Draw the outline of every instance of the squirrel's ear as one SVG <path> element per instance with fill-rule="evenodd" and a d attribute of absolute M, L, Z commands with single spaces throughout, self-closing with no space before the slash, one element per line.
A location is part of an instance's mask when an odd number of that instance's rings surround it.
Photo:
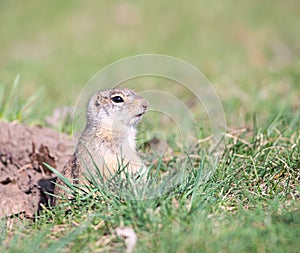
<path fill-rule="evenodd" d="M 95 100 L 95 104 L 98 108 L 101 104 L 101 96 L 99 95 L 97 95 Z"/>

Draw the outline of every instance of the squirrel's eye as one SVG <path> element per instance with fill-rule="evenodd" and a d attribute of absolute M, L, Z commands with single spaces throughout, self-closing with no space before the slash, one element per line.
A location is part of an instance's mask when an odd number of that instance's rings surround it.
<path fill-rule="evenodd" d="M 112 95 L 111 100 L 116 103 L 120 103 L 124 102 L 124 100 L 121 96 L 117 95 L 118 96 L 113 96 Z"/>

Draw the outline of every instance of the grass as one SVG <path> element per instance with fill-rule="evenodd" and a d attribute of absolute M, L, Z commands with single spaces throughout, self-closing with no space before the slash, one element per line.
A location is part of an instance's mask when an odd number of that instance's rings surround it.
<path fill-rule="evenodd" d="M 12 86 L 10 87 L 1 86 L 0 91 L 0 119 L 11 121 L 16 120 L 24 122 L 33 122 L 39 120 L 37 117 L 37 111 L 33 108 L 40 105 L 37 103 L 41 101 L 41 92 L 37 92 L 31 95 L 30 97 L 22 98 L 19 93 L 20 86 L 20 76 L 18 75 L 13 82 Z"/>
<path fill-rule="evenodd" d="M 224 107 L 228 130 L 224 136 L 225 149 L 212 176 L 206 181 L 206 172 L 209 168 L 209 157 L 206 124 L 199 120 L 198 127 L 204 131 L 198 144 L 185 155 L 176 152 L 176 142 L 172 143 L 172 150 L 152 167 L 150 179 L 154 181 L 162 174 L 175 168 L 184 168 L 183 180 L 157 198 L 138 200 L 114 194 L 107 188 L 95 181 L 92 196 L 78 194 L 66 214 L 63 206 L 47 210 L 33 221 L 15 220 L 15 224 L 11 229 L 7 220 L 0 221 L 0 252 L 96 252 L 125 251 L 124 239 L 117 236 L 116 227 L 131 226 L 139 237 L 135 252 L 299 252 L 300 222 L 300 113 L 299 36 L 298 28 L 300 20 L 298 13 L 299 5 L 298 1 L 241 1 L 225 0 L 172 2 L 166 1 L 140 1 L 136 3 L 118 3 L 91 1 L 87 4 L 77 1 L 67 2 L 54 0 L 47 5 L 37 5 L 32 1 L 16 4 L 12 1 L 2 0 L 0 6 L 0 32 L 3 36 L 0 42 L 0 119 L 9 121 L 16 120 L 30 124 L 44 124 L 44 119 L 54 108 L 68 104 L 74 104 L 84 84 L 96 71 L 120 58 L 140 53 L 159 53 L 182 58 L 199 68 L 212 83 Z M 174 93 L 177 97 L 186 93 L 186 102 L 193 102 L 192 94 L 187 93 L 167 80 L 145 78 L 130 81 L 125 85 L 141 90 L 157 85 L 156 89 Z M 146 118 L 147 124 L 142 125 L 139 142 L 141 149 L 147 150 L 148 137 L 158 126 L 163 128 L 157 120 Z M 175 138 L 172 129 L 166 129 L 166 138 L 172 142 Z M 191 109 L 196 115 L 201 114 L 197 107 Z"/>
<path fill-rule="evenodd" d="M 281 132 L 275 127 L 264 131 L 258 130 L 254 132 L 243 129 L 237 134 L 227 134 L 226 141 L 226 149 L 213 176 L 206 182 L 200 181 L 207 165 L 207 159 L 200 160 L 187 157 L 187 161 L 181 161 L 181 165 L 185 166 L 185 174 L 182 183 L 156 198 L 140 199 L 129 198 L 124 194 L 115 194 L 105 187 L 98 180 L 93 183 L 94 188 L 92 196 L 78 195 L 72 203 L 67 213 L 63 207 L 58 207 L 45 212 L 32 223 L 14 228 L 14 239 L 6 240 L 4 231 L 2 241 L 6 244 L 6 252 L 27 252 L 37 249 L 52 252 L 70 251 L 77 252 L 121 250 L 125 248 L 123 240 L 117 237 L 115 231 L 117 227 L 129 226 L 133 228 L 138 236 L 137 252 L 177 252 L 194 252 L 200 250 L 204 252 L 296 252 L 300 245 L 298 238 L 300 234 L 300 207 L 299 203 L 300 157 L 299 143 L 300 137 L 298 129 Z M 204 149 L 196 149 L 194 154 L 205 153 Z M 277 127 L 285 121 L 281 118 L 276 121 Z M 155 179 L 156 173 L 149 177 Z M 171 165 L 164 165 L 170 169 Z"/>

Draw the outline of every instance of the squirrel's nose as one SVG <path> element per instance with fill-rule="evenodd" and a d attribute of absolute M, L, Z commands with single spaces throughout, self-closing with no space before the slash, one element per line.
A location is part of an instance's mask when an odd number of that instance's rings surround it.
<path fill-rule="evenodd" d="M 138 101 L 137 105 L 138 103 L 138 106 L 140 106 L 146 111 L 148 107 L 149 104 L 146 98 L 140 96 L 139 95 L 137 101 Z"/>
<path fill-rule="evenodd" d="M 149 103 L 147 100 L 148 99 L 142 98 L 141 105 L 144 109 L 145 110 L 147 110 Z"/>

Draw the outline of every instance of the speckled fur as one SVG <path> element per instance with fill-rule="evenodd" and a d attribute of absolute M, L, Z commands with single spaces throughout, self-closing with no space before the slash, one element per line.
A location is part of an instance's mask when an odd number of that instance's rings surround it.
<path fill-rule="evenodd" d="M 78 142 L 74 155 L 66 165 L 63 170 L 63 175 L 68 178 L 73 180 L 74 183 L 84 184 L 84 175 L 88 169 L 91 174 L 95 169 L 94 161 L 101 172 L 103 177 L 107 178 L 111 173 L 115 173 L 121 160 L 122 160 L 124 165 L 128 163 L 128 170 L 133 176 L 144 166 L 136 151 L 136 146 L 135 142 L 136 134 L 136 127 L 142 116 L 147 111 L 148 103 L 146 99 L 138 95 L 132 90 L 125 88 L 117 88 L 113 89 L 101 91 L 94 94 L 89 100 L 87 108 L 87 124 Z M 110 98 L 117 95 L 121 96 L 125 101 L 121 103 L 116 103 Z M 61 188 L 56 187 L 55 194 L 59 196 L 64 194 Z M 63 184 L 62 180 L 58 179 L 57 184 Z"/>

